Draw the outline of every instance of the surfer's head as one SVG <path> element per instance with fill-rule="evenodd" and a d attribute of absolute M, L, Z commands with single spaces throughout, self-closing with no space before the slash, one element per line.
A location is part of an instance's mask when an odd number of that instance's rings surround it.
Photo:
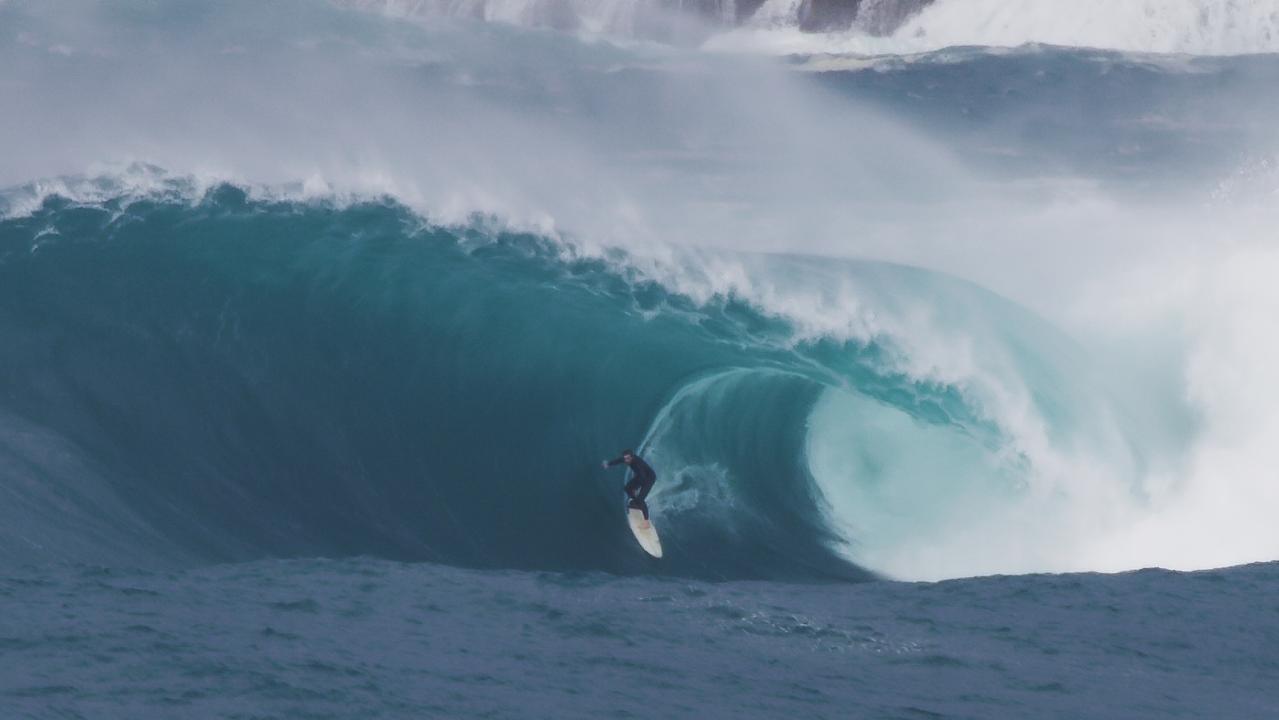
<path fill-rule="evenodd" d="M 623 451 L 621 455 L 623 462 L 629 464 L 633 461 L 635 456 L 632 450 L 628 450 Z"/>

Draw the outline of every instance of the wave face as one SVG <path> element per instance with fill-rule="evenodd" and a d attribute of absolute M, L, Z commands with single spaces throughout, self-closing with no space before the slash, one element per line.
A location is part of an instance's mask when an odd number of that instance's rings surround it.
<path fill-rule="evenodd" d="M 622 473 L 603 474 L 597 462 L 642 438 L 663 400 L 700 375 L 744 365 L 768 377 L 786 354 L 749 341 L 750 313 L 730 306 L 702 312 L 651 284 L 630 285 L 595 261 L 563 262 L 538 237 L 470 234 L 422 227 L 403 207 L 375 203 L 342 209 L 249 201 L 241 190 L 225 185 L 193 205 L 153 200 L 83 206 L 53 197 L 31 216 L 0 225 L 0 309 L 6 418 L 23 429 L 6 435 L 5 465 L 25 469 L 4 483 L 22 499 L 4 512 L 58 539 L 9 538 L 6 555 L 71 556 L 108 535 L 109 547 L 136 555 L 155 549 L 207 561 L 282 554 L 372 554 L 477 565 L 623 569 L 636 566 L 620 514 Z M 822 545 L 812 507 L 794 500 L 808 481 L 800 464 L 803 418 L 820 385 L 793 374 L 724 396 L 713 388 L 697 394 L 701 419 L 697 447 L 733 470 L 715 501 L 688 504 L 680 521 L 660 509 L 671 546 L 696 545 L 710 574 L 856 573 Z M 664 475 L 656 503 L 695 480 L 666 458 L 670 443 L 654 439 L 645 450 Z M 98 508 L 90 526 L 58 509 L 63 504 Z M 791 498 L 787 514 L 755 506 L 776 496 Z M 781 441 L 746 449 L 748 436 Z M 727 510 L 768 519 L 738 522 Z"/>
<path fill-rule="evenodd" d="M 254 199 L 226 184 L 191 202 L 161 197 L 76 202 L 53 194 L 30 214 L 0 223 L 0 322 L 6 440 L 3 451 L 8 492 L 5 555 L 14 560 L 124 553 L 133 559 L 220 561 L 267 555 L 376 555 L 489 566 L 632 571 L 642 567 L 619 515 L 621 472 L 603 473 L 598 460 L 635 444 L 662 475 L 651 502 L 672 556 L 665 570 L 715 577 L 858 576 L 869 568 L 910 567 L 891 555 L 952 534 L 927 530 L 940 506 L 985 496 L 989 512 L 1023 502 L 1030 478 L 1017 438 L 985 417 L 960 387 L 906 373 L 891 337 L 868 341 L 801 340 L 794 325 L 729 297 L 702 303 L 626 272 L 625 258 L 577 258 L 547 237 L 431 227 L 396 203 L 332 205 Z M 1040 373 L 1057 429 L 1078 428 L 1085 389 L 1066 377 L 1048 352 L 1073 352 L 1036 320 L 975 287 L 918 270 L 882 264 L 764 256 L 745 259 L 814 286 L 831 277 L 855 286 L 889 318 L 891 292 L 907 288 L 933 305 L 979 307 L 1035 353 L 1011 359 L 1020 375 Z M 877 527 L 871 516 L 901 517 L 911 499 L 891 497 L 923 471 L 949 469 L 937 479 L 953 487 L 916 507 L 914 529 Z M 909 446 L 931 445 L 926 461 L 895 458 Z M 846 495 L 851 466 L 860 495 L 854 504 Z"/>

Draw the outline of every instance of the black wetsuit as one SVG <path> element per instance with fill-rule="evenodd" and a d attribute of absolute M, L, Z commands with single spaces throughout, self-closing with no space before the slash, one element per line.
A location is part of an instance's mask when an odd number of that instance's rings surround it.
<path fill-rule="evenodd" d="M 633 477 L 624 485 L 624 491 L 631 499 L 627 506 L 642 510 L 645 520 L 649 518 L 648 507 L 644 499 L 650 492 L 656 479 L 656 474 L 648 464 L 638 456 L 632 456 L 632 461 L 629 465 Z M 607 462 L 610 467 L 624 463 L 624 459 L 620 457 Z"/>

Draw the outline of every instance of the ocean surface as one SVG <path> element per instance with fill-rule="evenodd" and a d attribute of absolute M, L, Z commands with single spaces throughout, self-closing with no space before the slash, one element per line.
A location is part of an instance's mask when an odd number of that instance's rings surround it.
<path fill-rule="evenodd" d="M 757 717 L 990 718 L 1274 717 L 1279 575 L 1275 563 L 1219 571 L 1007 576 L 922 584 L 887 582 L 799 584 L 772 582 L 709 582 L 651 575 L 478 570 L 364 558 L 267 560 L 172 572 L 119 571 L 101 567 L 59 565 L 8 573 L 0 585 L 6 607 L 4 701 L 7 716 L 114 718 L 161 717 Z"/>
<path fill-rule="evenodd" d="M 1279 311 L 1279 5 L 1272 1 L 1142 0 L 1142 13 L 1097 2 L 1089 25 L 1047 2 L 541 2 L 0 2 L 0 235 L 0 718 L 818 717 L 823 718 L 1279 718 L 1279 345 L 1274 330 Z M 644 555 L 623 520 L 623 471 L 599 465 L 634 447 L 659 474 L 650 502 L 666 557 Z"/>

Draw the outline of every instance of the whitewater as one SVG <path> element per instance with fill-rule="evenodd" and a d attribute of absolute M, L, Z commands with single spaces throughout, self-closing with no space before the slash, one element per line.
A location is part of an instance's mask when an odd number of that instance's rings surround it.
<path fill-rule="evenodd" d="M 18 717 L 549 717 L 645 714 L 850 717 L 1271 717 L 1279 708 L 1273 591 L 1279 582 L 1279 341 L 1275 337 L 1279 168 L 1279 5 L 1268 0 L 1153 0 L 1079 5 L 973 0 L 726 2 L 373 1 L 134 5 L 0 1 L 0 341 L 0 646 L 16 660 L 0 673 L 0 714 Z M 621 476 L 598 465 L 634 446 L 659 473 L 650 502 L 667 556 L 656 562 L 637 548 L 621 514 Z"/>

